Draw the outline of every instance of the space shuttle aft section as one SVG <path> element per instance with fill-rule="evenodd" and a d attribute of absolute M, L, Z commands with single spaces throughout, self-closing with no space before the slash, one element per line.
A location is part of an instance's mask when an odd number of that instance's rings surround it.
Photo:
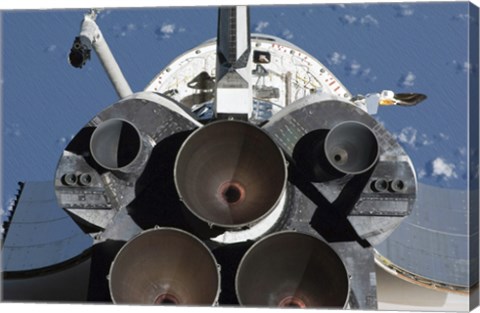
<path fill-rule="evenodd" d="M 71 141 L 61 156 L 55 176 L 55 192 L 59 204 L 85 232 L 92 237 L 89 300 L 133 304 L 221 305 L 369 309 L 376 309 L 376 290 L 373 246 L 384 240 L 411 211 L 416 197 L 417 182 L 412 162 L 393 136 L 369 114 L 369 108 L 375 110 L 383 103 L 395 104 L 406 97 L 378 93 L 372 106 L 372 96 L 353 97 L 324 65 L 299 48 L 278 38 L 249 33 L 249 8 L 240 6 L 219 8 L 217 40 L 208 41 L 180 56 L 157 75 L 143 91 L 131 94 L 114 84 L 121 99 L 92 118 Z M 105 64 L 118 68 L 112 56 L 104 54 L 85 36 L 76 40 L 70 58 L 84 56 L 92 46 Z M 94 23 L 95 11 L 82 22 Z"/>

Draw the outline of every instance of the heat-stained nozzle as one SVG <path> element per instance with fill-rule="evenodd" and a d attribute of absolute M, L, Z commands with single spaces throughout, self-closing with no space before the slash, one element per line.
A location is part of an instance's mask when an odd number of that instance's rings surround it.
<path fill-rule="evenodd" d="M 314 308 L 345 308 L 348 302 L 349 290 L 349 276 L 341 259 L 327 243 L 310 235 L 289 231 L 272 234 L 262 239 L 253 245 L 245 254 L 239 265 L 236 276 L 236 291 L 238 300 L 241 305 L 252 306 Z"/>
<path fill-rule="evenodd" d="M 306 177 L 312 181 L 322 182 L 342 177 L 346 175 L 355 175 L 364 173 L 371 169 L 377 163 L 379 155 L 379 145 L 376 136 L 370 128 L 362 123 L 354 121 L 346 121 L 338 124 L 330 129 L 319 129 L 311 132 L 302 137 L 295 147 L 293 155 L 296 165 Z"/>
<path fill-rule="evenodd" d="M 180 197 L 189 210 L 200 219 L 209 224 L 225 228 L 235 228 L 253 224 L 269 214 L 279 202 L 284 190 L 287 177 L 286 164 L 283 154 L 271 138 L 258 127 L 244 122 L 236 121 L 219 121 L 207 125 L 197 130 L 188 137 L 178 153 L 175 165 L 175 183 Z"/>
<path fill-rule="evenodd" d="M 372 168 L 377 162 L 379 154 L 378 142 L 375 135 L 369 127 L 361 123 L 352 121 L 347 121 L 337 125 L 329 131 L 325 139 L 324 148 L 326 157 L 330 165 L 343 174 L 360 174 L 365 172 Z"/>
<path fill-rule="evenodd" d="M 145 231 L 125 244 L 116 256 L 111 266 L 109 276 L 109 285 L 111 297 L 114 303 L 135 304 L 185 305 L 214 305 L 218 299 L 220 288 L 220 280 L 219 269 L 213 255 L 204 243 L 192 235 L 184 231 L 172 228 L 159 228 Z"/>

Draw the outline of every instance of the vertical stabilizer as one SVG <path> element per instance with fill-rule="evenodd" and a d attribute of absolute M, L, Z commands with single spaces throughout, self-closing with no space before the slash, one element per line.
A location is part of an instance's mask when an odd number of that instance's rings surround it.
<path fill-rule="evenodd" d="M 216 87 L 215 106 L 215 116 L 219 118 L 226 117 L 233 117 L 241 119 L 245 119 L 251 116 L 252 108 L 252 101 L 250 47 L 249 12 L 247 6 L 239 6 L 235 7 L 223 7 L 219 9 L 217 39 Z"/>

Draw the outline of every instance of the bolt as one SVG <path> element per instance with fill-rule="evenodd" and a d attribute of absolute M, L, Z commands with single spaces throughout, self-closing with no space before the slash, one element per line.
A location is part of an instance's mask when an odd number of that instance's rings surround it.
<path fill-rule="evenodd" d="M 83 186 L 89 186 L 92 182 L 92 176 L 90 174 L 86 173 L 82 173 L 79 177 L 78 180 L 79 180 L 79 184 Z"/>
<path fill-rule="evenodd" d="M 77 182 L 77 178 L 75 174 L 73 173 L 66 173 L 62 178 L 62 183 L 68 186 L 72 186 L 76 184 Z"/>
<path fill-rule="evenodd" d="M 406 186 L 403 180 L 397 179 L 396 179 L 390 182 L 390 191 L 395 192 L 403 192 L 406 190 Z"/>
<path fill-rule="evenodd" d="M 371 185 L 372 190 L 376 192 L 385 192 L 388 188 L 389 184 L 388 183 L 385 179 L 376 179 L 378 180 L 374 180 Z"/>

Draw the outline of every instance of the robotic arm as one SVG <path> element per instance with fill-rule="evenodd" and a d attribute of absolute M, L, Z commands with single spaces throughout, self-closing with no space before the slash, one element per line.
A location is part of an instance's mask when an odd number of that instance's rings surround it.
<path fill-rule="evenodd" d="M 109 48 L 95 20 L 98 13 L 98 10 L 93 9 L 85 15 L 81 25 L 80 34 L 75 39 L 69 55 L 69 63 L 76 68 L 82 68 L 90 58 L 92 48 L 94 49 L 102 64 L 119 97 L 124 98 L 132 94 L 132 91 L 121 70 Z"/>

